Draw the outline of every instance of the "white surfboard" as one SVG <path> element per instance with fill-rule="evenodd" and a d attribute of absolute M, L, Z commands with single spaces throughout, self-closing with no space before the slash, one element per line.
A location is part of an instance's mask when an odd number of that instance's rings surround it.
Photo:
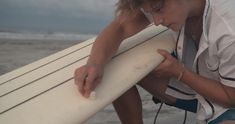
<path fill-rule="evenodd" d="M 131 38 L 125 40 L 121 45 L 117 53 L 106 67 L 103 79 L 100 85 L 95 89 L 96 95 L 96 99 L 87 99 L 82 97 L 78 92 L 74 83 L 73 75 L 75 69 L 85 64 L 89 55 L 93 43 L 95 38 L 89 40 L 42 59 L 18 69 L 1 76 L 0 77 L 0 124 L 81 124 L 84 122 L 97 112 L 109 104 L 134 85 L 158 65 L 164 58 L 155 51 L 158 49 L 164 49 L 170 52 L 172 52 L 175 46 L 175 43 L 171 34 L 165 27 L 157 26 L 151 26 Z"/>

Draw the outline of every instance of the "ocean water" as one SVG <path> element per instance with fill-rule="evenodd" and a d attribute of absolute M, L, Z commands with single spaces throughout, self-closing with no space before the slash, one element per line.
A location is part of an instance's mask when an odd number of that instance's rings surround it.
<path fill-rule="evenodd" d="M 17 31 L 13 32 L 0 32 L 0 39 L 18 40 L 55 40 L 62 41 L 69 40 L 67 41 L 80 40 L 85 40 L 91 38 L 95 36 L 95 34 L 87 34 L 71 33 L 55 32 L 41 32 L 25 31 Z"/>

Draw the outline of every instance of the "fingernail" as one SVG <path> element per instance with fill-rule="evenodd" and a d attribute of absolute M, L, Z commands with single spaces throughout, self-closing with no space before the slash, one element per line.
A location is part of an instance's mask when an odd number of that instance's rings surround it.
<path fill-rule="evenodd" d="M 84 97 L 89 98 L 90 94 L 87 92 L 85 92 L 84 95 Z"/>
<path fill-rule="evenodd" d="M 95 91 L 93 91 L 90 93 L 90 97 L 88 97 L 92 100 L 95 100 L 96 99 L 96 95 Z"/>

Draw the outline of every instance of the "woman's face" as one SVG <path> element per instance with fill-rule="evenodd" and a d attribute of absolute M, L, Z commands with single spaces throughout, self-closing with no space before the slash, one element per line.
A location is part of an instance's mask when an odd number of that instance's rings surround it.
<path fill-rule="evenodd" d="M 185 23 L 189 15 L 189 10 L 190 10 L 187 4 L 187 0 L 156 0 L 156 2 L 146 3 L 142 6 L 145 12 L 149 13 L 152 15 L 155 25 L 159 25 L 160 24 L 169 28 L 175 31 L 179 31 L 181 28 Z"/>

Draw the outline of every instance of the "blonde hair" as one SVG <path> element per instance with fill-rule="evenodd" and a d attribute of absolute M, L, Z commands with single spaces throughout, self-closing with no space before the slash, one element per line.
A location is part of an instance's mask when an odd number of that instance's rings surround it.
<path fill-rule="evenodd" d="M 119 0 L 116 5 L 117 6 L 116 13 L 116 14 L 119 13 L 125 12 L 132 13 L 136 11 L 136 10 L 140 8 L 140 6 L 147 2 L 151 2 L 156 1 L 158 0 Z"/>

